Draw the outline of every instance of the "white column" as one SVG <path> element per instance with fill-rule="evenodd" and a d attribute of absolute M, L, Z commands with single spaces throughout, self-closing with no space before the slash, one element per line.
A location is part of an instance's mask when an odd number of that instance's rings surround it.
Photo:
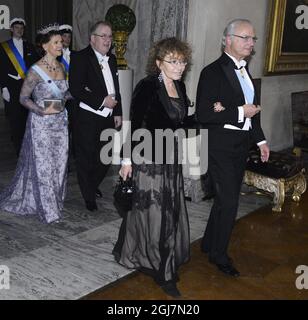
<path fill-rule="evenodd" d="M 131 101 L 133 86 L 133 70 L 118 70 L 119 76 L 119 81 L 120 91 L 122 102 L 123 121 L 124 120 L 129 120 L 130 105 Z"/>
<path fill-rule="evenodd" d="M 192 5 L 189 6 L 188 20 L 187 41 L 190 43 L 193 50 L 193 54 L 192 59 L 193 63 L 185 81 L 187 89 L 187 95 L 195 105 L 196 91 L 200 73 L 205 64 L 205 51 L 206 41 L 207 21 L 203 19 L 206 16 L 208 3 L 203 0 L 194 0 Z M 187 143 L 188 154 L 190 157 L 190 161 L 183 166 L 183 172 L 185 188 L 185 195 L 189 197 L 194 201 L 200 201 L 204 195 L 202 190 L 200 175 L 205 173 L 201 171 L 200 164 L 198 164 L 198 157 L 204 156 L 207 157 L 207 150 L 200 150 L 201 143 L 200 136 L 188 139 L 183 143 Z M 190 108 L 189 113 L 191 114 L 195 112 L 195 108 Z M 196 158 L 195 155 L 199 155 Z"/>
<path fill-rule="evenodd" d="M 120 131 L 115 134 L 114 141 L 113 163 L 118 164 L 120 160 L 120 153 L 122 145 L 121 141 L 125 141 L 127 134 L 129 122 L 130 112 L 130 107 L 132 95 L 133 87 L 133 70 L 118 70 L 119 78 L 119 83 L 121 98 L 123 121 L 121 132 Z"/>

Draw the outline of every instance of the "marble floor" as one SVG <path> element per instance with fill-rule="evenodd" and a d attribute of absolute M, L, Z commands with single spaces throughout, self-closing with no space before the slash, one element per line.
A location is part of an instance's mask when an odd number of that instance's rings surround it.
<path fill-rule="evenodd" d="M 7 266 L 10 272 L 9 279 L 10 289 L 0 289 L 0 300 L 19 299 L 47 300 L 52 299 L 78 299 L 114 282 L 133 272 L 115 263 L 111 252 L 116 240 L 121 220 L 112 203 L 113 187 L 118 177 L 112 173 L 118 170 L 110 170 L 110 174 L 105 179 L 101 186 L 101 190 L 104 190 L 104 198 L 98 200 L 99 210 L 93 213 L 86 210 L 77 184 L 75 171 L 73 170 L 69 173 L 68 189 L 63 218 L 58 224 L 42 224 L 37 217 L 21 217 L 4 212 L 0 212 L 0 266 Z M 0 190 L 8 184 L 14 172 L 16 158 L 8 140 L 7 129 L 0 118 Z M 208 219 L 211 201 L 197 203 L 187 202 L 189 214 L 191 233 L 191 242 L 199 239 L 202 235 Z M 247 196 L 241 196 L 238 218 L 242 217 L 255 210 L 269 203 L 269 198 L 252 195 Z"/>

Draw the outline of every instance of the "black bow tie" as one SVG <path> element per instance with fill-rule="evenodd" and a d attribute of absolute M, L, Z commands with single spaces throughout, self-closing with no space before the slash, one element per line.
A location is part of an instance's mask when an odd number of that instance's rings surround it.
<path fill-rule="evenodd" d="M 240 69 L 244 68 L 244 66 L 240 66 L 239 69 L 234 63 L 234 69 L 237 70 L 242 70 Z"/>

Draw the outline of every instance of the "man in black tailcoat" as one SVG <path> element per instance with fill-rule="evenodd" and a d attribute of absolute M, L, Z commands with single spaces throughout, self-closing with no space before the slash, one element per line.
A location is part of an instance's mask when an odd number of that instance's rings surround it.
<path fill-rule="evenodd" d="M 24 19 L 20 18 L 13 18 L 10 22 L 11 39 L 1 43 L 0 46 L 0 60 L 1 64 L 0 73 L 0 82 L 5 108 L 5 114 L 8 119 L 10 124 L 11 136 L 13 144 L 18 156 L 20 150 L 25 130 L 26 120 L 27 120 L 28 110 L 19 103 L 19 98 L 21 89 L 25 75 L 30 66 L 38 60 L 39 58 L 33 45 L 25 40 L 23 40 L 24 31 L 26 23 Z"/>
<path fill-rule="evenodd" d="M 245 169 L 250 145 L 252 141 L 257 144 L 260 150 L 262 162 L 268 161 L 270 151 L 264 136 L 260 123 L 260 108 L 250 74 L 246 66 L 246 61 L 253 51 L 256 40 L 255 31 L 250 21 L 243 19 L 237 19 L 230 22 L 225 29 L 222 40 L 223 52 L 220 58 L 203 69 L 199 80 L 196 99 L 198 120 L 208 129 L 208 170 L 215 192 L 214 202 L 204 236 L 202 240 L 202 250 L 208 254 L 210 262 L 216 264 L 219 270 L 230 276 L 239 276 L 240 274 L 233 265 L 233 261 L 227 254 L 228 247 L 237 213 L 240 190 Z"/>
<path fill-rule="evenodd" d="M 72 54 L 70 60 L 69 83 L 70 91 L 78 105 L 74 130 L 75 136 L 76 165 L 77 171 L 78 181 L 87 209 L 91 211 L 97 210 L 96 197 L 101 197 L 102 193 L 98 188 L 106 174 L 110 164 L 101 162 L 100 155 L 101 148 L 108 142 L 100 141 L 100 136 L 102 131 L 109 128 L 121 127 L 122 117 L 121 99 L 119 89 L 118 75 L 116 59 L 114 55 L 110 53 L 112 41 L 112 30 L 111 25 L 107 22 L 99 21 L 90 30 L 90 45 L 81 51 Z"/>

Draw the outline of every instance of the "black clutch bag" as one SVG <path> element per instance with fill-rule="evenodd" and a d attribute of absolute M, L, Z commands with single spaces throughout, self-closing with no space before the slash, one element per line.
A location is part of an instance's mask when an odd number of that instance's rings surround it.
<path fill-rule="evenodd" d="M 134 188 L 133 183 L 131 177 L 124 181 L 121 177 L 120 177 L 115 187 L 114 194 L 113 193 L 114 201 L 114 205 L 118 211 L 120 215 L 120 216 L 124 216 L 126 213 L 132 209 L 132 201 L 134 192 Z"/>

